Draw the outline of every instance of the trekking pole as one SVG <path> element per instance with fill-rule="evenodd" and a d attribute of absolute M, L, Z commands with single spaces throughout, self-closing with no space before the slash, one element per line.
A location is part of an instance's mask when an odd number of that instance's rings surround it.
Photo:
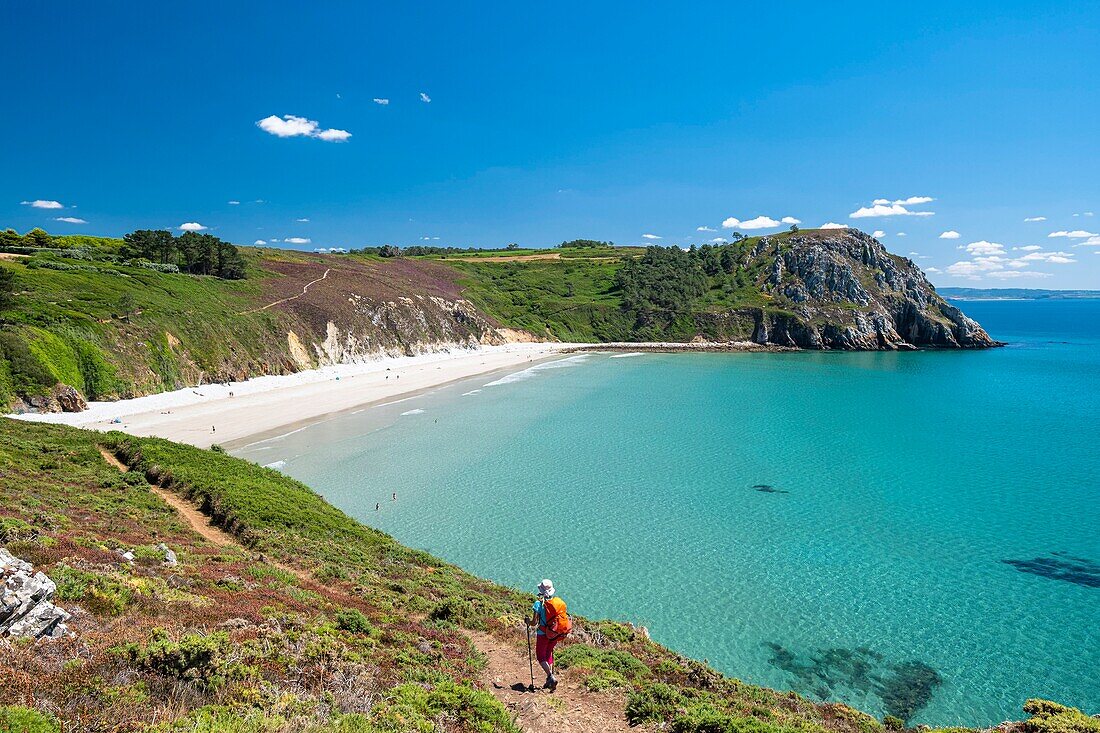
<path fill-rule="evenodd" d="M 533 660 L 531 644 L 531 628 L 529 624 L 527 627 L 527 640 L 529 655 L 530 681 L 529 692 L 535 692 L 533 670 Z"/>

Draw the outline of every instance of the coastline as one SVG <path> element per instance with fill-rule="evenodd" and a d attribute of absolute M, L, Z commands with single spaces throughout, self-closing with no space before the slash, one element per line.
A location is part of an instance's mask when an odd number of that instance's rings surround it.
<path fill-rule="evenodd" d="M 115 430 L 142 437 L 159 437 L 208 449 L 213 443 L 232 448 L 259 436 L 268 436 L 309 424 L 329 415 L 375 403 L 403 398 L 462 379 L 523 366 L 551 357 L 590 352 L 608 352 L 626 355 L 649 353 L 767 353 L 798 352 L 804 349 L 751 342 L 610 342 L 596 343 L 518 342 L 467 349 L 458 348 L 409 356 L 383 357 L 373 360 L 325 366 L 290 374 L 255 377 L 244 381 L 201 385 L 124 400 L 89 402 L 86 410 L 79 412 L 31 412 L 5 415 L 12 419 L 76 427 L 106 432 Z"/>
<path fill-rule="evenodd" d="M 28 413 L 7 415 L 12 419 L 64 425 L 102 431 L 116 430 L 143 437 L 160 437 L 206 449 L 213 444 L 232 444 L 254 436 L 317 420 L 323 416 L 380 401 L 398 399 L 457 380 L 528 364 L 565 353 L 584 344 L 542 343 L 513 343 L 470 350 L 444 351 L 322 367 L 293 374 L 258 377 L 246 381 L 203 385 L 113 402 L 90 402 L 86 411 L 70 413 Z"/>

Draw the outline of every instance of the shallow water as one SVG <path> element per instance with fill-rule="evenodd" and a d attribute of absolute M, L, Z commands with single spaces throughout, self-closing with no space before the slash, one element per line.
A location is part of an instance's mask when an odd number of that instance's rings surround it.
<path fill-rule="evenodd" d="M 464 381 L 411 399 L 355 412 L 234 452 L 302 479 L 351 515 L 492 580 L 527 588 L 548 576 L 578 614 L 630 619 L 648 626 L 655 639 L 748 681 L 847 702 L 875 714 L 909 714 L 913 723 L 979 725 L 1020 717 L 1023 700 L 1040 695 L 1100 713 L 1100 356 L 1100 301 L 964 303 L 964 309 L 1011 346 L 989 351 L 904 353 L 578 355 L 513 373 Z"/>

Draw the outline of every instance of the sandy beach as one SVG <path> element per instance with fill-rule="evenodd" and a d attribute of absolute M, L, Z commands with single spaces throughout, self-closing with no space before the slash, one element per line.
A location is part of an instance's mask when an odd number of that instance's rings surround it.
<path fill-rule="evenodd" d="M 324 367 L 289 375 L 261 377 L 242 382 L 204 385 L 115 402 L 92 402 L 86 411 L 75 413 L 32 413 L 10 416 L 19 419 L 101 430 L 118 430 L 140 436 L 156 436 L 205 448 L 215 443 L 230 446 L 246 438 L 318 419 L 326 415 L 378 401 L 388 400 L 480 374 L 526 365 L 567 351 L 580 345 L 552 343 L 516 343 L 470 350 L 459 350 Z"/>

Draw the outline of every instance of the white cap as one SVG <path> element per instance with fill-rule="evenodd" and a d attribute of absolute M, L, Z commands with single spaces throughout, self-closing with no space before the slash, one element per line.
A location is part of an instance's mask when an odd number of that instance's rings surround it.
<path fill-rule="evenodd" d="M 549 599 L 555 595 L 555 590 L 552 581 L 549 579 L 543 579 L 538 586 L 539 595 Z"/>

